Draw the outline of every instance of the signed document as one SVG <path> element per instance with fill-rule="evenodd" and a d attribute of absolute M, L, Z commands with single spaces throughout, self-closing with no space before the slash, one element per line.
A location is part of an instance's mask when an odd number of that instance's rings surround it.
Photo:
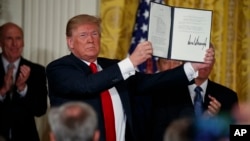
<path fill-rule="evenodd" d="M 212 16 L 212 10 L 196 9 L 178 7 L 174 7 L 156 3 L 151 1 L 150 6 L 150 12 L 148 32 L 148 41 L 151 41 L 153 48 L 153 55 L 156 56 L 176 60 L 188 61 L 197 62 L 204 62 L 204 58 L 207 50 L 209 48 L 210 40 Z"/>

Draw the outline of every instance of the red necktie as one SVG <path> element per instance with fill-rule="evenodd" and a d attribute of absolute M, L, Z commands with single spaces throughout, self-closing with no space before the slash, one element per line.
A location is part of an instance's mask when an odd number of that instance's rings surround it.
<path fill-rule="evenodd" d="M 115 124 L 114 114 L 112 102 L 110 94 L 108 90 L 106 90 L 101 93 L 102 108 L 104 116 L 105 127 L 106 133 L 106 141 L 116 141 Z M 95 63 L 91 63 L 90 66 L 91 69 L 93 73 L 96 73 L 97 71 L 97 67 Z"/>

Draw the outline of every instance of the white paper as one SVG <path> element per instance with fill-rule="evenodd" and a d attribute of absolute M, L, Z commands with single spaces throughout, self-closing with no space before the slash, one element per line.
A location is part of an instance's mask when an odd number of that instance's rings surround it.
<path fill-rule="evenodd" d="M 179 60 L 186 60 L 191 61 L 204 62 L 204 58 L 206 53 L 206 51 L 209 47 L 210 41 L 211 21 L 212 13 L 208 11 L 198 10 L 193 9 L 175 8 L 173 30 L 174 31 L 172 35 L 172 46 L 171 57 L 169 58 L 173 58 Z"/>
<path fill-rule="evenodd" d="M 149 22 L 148 41 L 151 41 L 153 48 L 153 55 L 165 58 L 167 58 L 169 44 L 170 32 L 171 11 L 171 7 L 167 7 L 167 6 L 155 3 L 151 3 L 150 18 Z"/>
<path fill-rule="evenodd" d="M 169 6 L 151 2 L 150 16 L 149 20 L 149 24 L 148 41 L 151 41 L 153 48 L 153 55 L 155 56 L 177 60 L 191 61 L 196 62 L 204 62 L 204 58 L 206 53 L 206 51 L 209 47 L 210 41 L 211 23 L 212 17 L 212 11 L 206 10 L 186 8 L 174 7 Z M 170 13 L 172 12 L 171 8 L 174 9 L 174 13 Z M 171 14 L 174 16 L 171 18 Z M 173 32 L 171 34 L 171 28 Z"/>

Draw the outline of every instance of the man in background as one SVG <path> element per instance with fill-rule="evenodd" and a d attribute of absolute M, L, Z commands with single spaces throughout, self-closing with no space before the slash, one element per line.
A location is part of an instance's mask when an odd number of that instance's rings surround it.
<path fill-rule="evenodd" d="M 157 66 L 157 72 L 161 72 L 167 70 L 175 68 L 179 66 L 183 63 L 182 61 L 174 60 L 172 60 L 164 58 L 159 57 L 157 60 L 156 64 Z"/>
<path fill-rule="evenodd" d="M 52 107 L 49 112 L 48 117 L 49 123 L 51 128 L 50 137 L 50 141 L 99 141 L 99 136 L 98 123 L 97 116 L 94 110 L 89 104 L 82 102 L 69 102 L 57 107 Z"/>
<path fill-rule="evenodd" d="M 194 90 L 196 86 L 200 86 L 203 89 L 201 93 L 202 97 L 202 119 L 210 118 L 214 118 L 219 121 L 222 121 L 219 119 L 223 118 L 225 122 L 219 122 L 222 124 L 218 124 L 213 121 L 206 121 L 211 122 L 211 126 L 220 130 L 229 130 L 229 125 L 232 121 L 232 116 L 231 114 L 232 110 L 238 102 L 237 94 L 232 90 L 228 88 L 209 79 L 209 74 L 211 73 L 215 60 L 214 60 L 211 66 L 206 67 L 198 70 L 198 77 L 193 80 L 195 81 L 187 85 L 174 85 L 162 86 L 162 88 L 153 90 L 154 94 L 152 98 L 153 102 L 152 101 L 153 109 L 152 118 L 153 140 L 158 141 L 162 141 L 165 130 L 173 120 L 185 117 L 190 117 L 196 120 L 198 120 L 195 116 L 194 104 L 195 92 Z M 157 61 L 165 62 L 165 69 L 161 70 L 172 69 L 171 64 L 180 64 L 174 60 L 160 59 Z M 213 48 L 212 43 L 209 48 Z M 164 67 L 160 66 L 159 65 L 159 69 Z M 162 96 L 157 96 L 158 93 Z M 179 65 L 173 65 L 176 67 Z M 203 119 L 201 122 L 205 122 Z"/>
<path fill-rule="evenodd" d="M 0 135 L 4 137 L 8 141 L 17 141 L 24 140 L 35 141 L 39 141 L 39 138 L 37 130 L 35 121 L 34 117 L 39 117 L 45 114 L 47 109 L 47 85 L 45 71 L 45 67 L 41 65 L 32 62 L 26 59 L 21 56 L 23 51 L 24 45 L 24 39 L 23 30 L 17 25 L 13 23 L 4 23 L 0 28 L 0 45 L 2 52 L 0 55 L 0 114 L 1 112 L 0 121 Z"/>

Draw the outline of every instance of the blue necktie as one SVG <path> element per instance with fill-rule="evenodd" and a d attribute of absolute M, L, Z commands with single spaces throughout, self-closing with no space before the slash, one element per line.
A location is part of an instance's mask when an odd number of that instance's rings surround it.
<path fill-rule="evenodd" d="M 196 94 L 194 98 L 194 108 L 196 117 L 200 117 L 202 115 L 203 111 L 203 106 L 202 108 L 203 104 L 203 101 L 201 93 L 202 89 L 201 87 L 197 86 L 194 90 Z"/>

